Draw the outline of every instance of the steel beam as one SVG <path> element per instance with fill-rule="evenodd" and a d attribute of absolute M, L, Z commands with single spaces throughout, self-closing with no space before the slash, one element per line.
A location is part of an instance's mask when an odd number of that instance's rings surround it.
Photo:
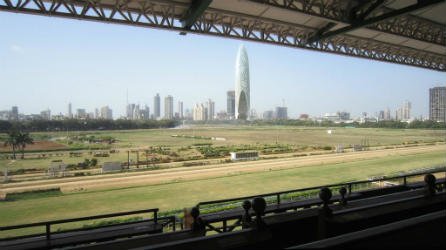
<path fill-rule="evenodd" d="M 354 22 L 358 20 L 359 21 L 361 21 L 368 17 L 372 12 L 382 5 L 385 1 L 386 0 L 378 0 L 374 2 L 365 10 L 358 16 L 355 15 L 356 18 L 352 20 Z"/>
<path fill-rule="evenodd" d="M 423 18 L 408 14 L 408 15 L 401 16 L 372 24 L 365 27 L 372 30 L 409 38 L 442 46 L 446 46 L 446 30 L 444 24 L 437 23 Z M 259 3 L 267 6 L 290 10 L 325 19 L 336 22 L 338 22 L 349 25 L 351 21 L 348 14 L 347 15 L 344 4 L 348 1 L 337 1 L 315 0 L 310 1 L 306 0 L 247 0 L 249 1 Z M 391 13 L 392 9 L 382 7 L 378 10 Z"/>
<path fill-rule="evenodd" d="M 182 25 L 185 30 L 189 30 L 199 17 L 203 14 L 206 9 L 210 4 L 213 0 L 193 0 L 190 7 L 187 11 L 185 15 L 186 16 L 182 18 Z"/>
<path fill-rule="evenodd" d="M 419 10 L 444 2 L 444 0 L 422 0 L 424 1 L 419 1 L 415 4 L 396 10 L 377 16 L 364 20 L 362 16 L 355 20 L 353 22 L 351 25 L 338 29 L 333 31 L 327 32 L 321 35 L 315 37 L 308 42 L 314 42 L 320 40 L 329 38 L 337 35 L 346 33 L 360 28 L 366 26 L 370 25 L 406 14 Z"/>

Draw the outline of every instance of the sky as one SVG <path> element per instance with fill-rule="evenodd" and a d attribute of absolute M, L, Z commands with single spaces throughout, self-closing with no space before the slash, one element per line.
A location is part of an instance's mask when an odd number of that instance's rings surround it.
<path fill-rule="evenodd" d="M 21 114 L 37 113 L 48 108 L 55 114 L 66 114 L 68 103 L 72 103 L 73 109 L 84 108 L 91 112 L 95 109 L 107 105 L 113 109 L 114 118 L 124 115 L 128 92 L 128 102 L 148 106 L 153 112 L 153 96 L 158 92 L 162 99 L 168 95 L 174 96 L 174 113 L 179 100 L 183 101 L 185 109 L 191 109 L 195 104 L 204 102 L 209 98 L 215 101 L 216 111 L 226 110 L 226 92 L 235 88 L 235 64 L 238 47 L 243 44 L 248 51 L 250 73 L 251 105 L 259 114 L 285 104 L 290 118 L 294 118 L 303 113 L 317 116 L 338 111 L 348 111 L 355 117 L 366 111 L 372 115 L 388 107 L 393 112 L 407 100 L 412 103 L 412 117 L 428 116 L 428 88 L 446 85 L 446 73 L 408 66 L 266 44 L 202 35 L 187 34 L 183 36 L 171 31 L 50 17 L 0 12 L 0 110 L 8 110 L 17 105 Z"/>

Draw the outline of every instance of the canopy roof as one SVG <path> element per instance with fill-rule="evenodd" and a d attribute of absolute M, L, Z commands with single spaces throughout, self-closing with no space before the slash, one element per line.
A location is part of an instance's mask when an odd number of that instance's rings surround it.
<path fill-rule="evenodd" d="M 247 40 L 307 49 L 409 65 L 442 71 L 446 70 L 446 0 L 273 0 L 176 0 L 172 1 L 162 0 L 0 0 L 0 10 L 80 19 L 165 29 L 175 30 L 184 35 L 190 32 Z"/>

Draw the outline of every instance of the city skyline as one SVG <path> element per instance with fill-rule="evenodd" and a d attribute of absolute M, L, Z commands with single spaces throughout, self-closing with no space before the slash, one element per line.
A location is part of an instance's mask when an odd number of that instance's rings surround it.
<path fill-rule="evenodd" d="M 191 110 L 196 103 L 210 98 L 215 101 L 215 113 L 226 109 L 227 91 L 233 89 L 234 79 L 234 57 L 241 42 L 235 40 L 193 35 L 181 36 L 173 32 L 114 26 L 97 23 L 64 20 L 54 23 L 46 17 L 23 16 L 19 17 L 9 13 L 0 13 L 0 21 L 10 21 L 16 23 L 16 29 L 6 28 L 0 47 L 0 88 L 9 90 L 0 93 L 0 110 L 8 110 L 13 106 L 19 106 L 22 113 L 38 113 L 48 108 L 55 114 L 66 113 L 68 102 L 72 103 L 73 109 L 82 108 L 92 111 L 109 104 L 115 118 L 125 115 L 127 88 L 130 103 L 146 105 L 153 111 L 153 96 L 158 92 L 162 98 L 168 95 L 183 101 L 184 109 Z M 289 118 L 296 118 L 303 113 L 315 116 L 346 109 L 353 115 L 360 115 L 363 111 L 372 114 L 388 107 L 394 111 L 405 100 L 411 100 L 413 117 L 429 116 L 429 88 L 446 85 L 445 73 L 411 67 L 342 56 L 274 46 L 250 42 L 243 42 L 250 52 L 251 106 L 259 114 L 278 106 L 285 100 Z M 83 47 L 88 45 L 98 53 L 92 54 L 83 51 Z M 130 43 L 125 49 L 119 46 L 123 41 Z M 125 36 L 135 36 L 132 41 L 123 40 Z M 43 31 L 35 28 L 40 26 L 49 27 Z M 110 42 L 104 47 L 104 41 Z M 58 53 L 46 53 L 53 50 Z M 61 27 L 68 27 L 70 32 Z M 185 46 L 191 49 L 182 50 Z M 191 54 L 194 58 L 191 64 Z"/>

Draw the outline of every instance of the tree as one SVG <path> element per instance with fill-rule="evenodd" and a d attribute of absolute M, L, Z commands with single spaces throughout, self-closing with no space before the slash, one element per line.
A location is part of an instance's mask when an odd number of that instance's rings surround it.
<path fill-rule="evenodd" d="M 34 142 L 32 138 L 30 137 L 29 133 L 24 133 L 16 129 L 11 130 L 7 132 L 8 137 L 4 143 L 5 146 L 9 146 L 12 148 L 13 158 L 14 159 L 16 159 L 16 150 L 20 150 L 22 154 L 21 158 L 24 159 L 24 151 L 27 144 L 33 144 Z"/>
<path fill-rule="evenodd" d="M 14 159 L 16 159 L 16 151 L 19 147 L 19 142 L 18 144 L 19 136 L 19 131 L 15 130 L 11 130 L 7 132 L 8 137 L 7 138 L 5 142 L 4 141 L 4 146 L 9 146 L 12 148 L 13 158 Z"/>
<path fill-rule="evenodd" d="M 24 159 L 24 151 L 27 144 L 34 144 L 34 142 L 32 138 L 30 137 L 29 133 L 26 132 L 26 133 L 19 132 L 18 137 L 18 145 L 20 149 L 22 154 L 21 159 Z"/>

